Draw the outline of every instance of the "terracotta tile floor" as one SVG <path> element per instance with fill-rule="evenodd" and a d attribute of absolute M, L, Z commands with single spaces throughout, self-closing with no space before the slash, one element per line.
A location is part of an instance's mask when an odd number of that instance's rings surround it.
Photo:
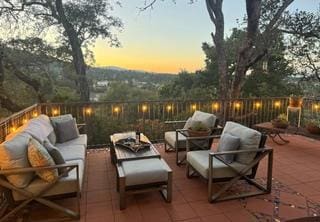
<path fill-rule="evenodd" d="M 174 178 L 173 183 L 173 200 L 171 204 L 165 203 L 158 192 L 139 194 L 127 197 L 127 209 L 120 211 L 117 193 L 115 187 L 115 170 L 110 161 L 109 151 L 103 150 L 90 150 L 88 155 L 87 172 L 81 204 L 81 222 L 131 222 L 150 221 L 154 222 L 177 221 L 200 222 L 212 221 L 216 222 L 267 221 L 284 221 L 288 219 L 299 217 L 320 215 L 320 141 L 315 141 L 304 137 L 287 135 L 290 144 L 279 146 L 269 140 L 268 145 L 274 148 L 274 173 L 273 190 L 271 194 L 244 199 L 211 204 L 207 203 L 207 187 L 205 182 L 197 178 L 187 179 L 185 175 L 185 167 L 176 167 L 174 153 L 164 153 L 162 144 L 156 144 L 159 150 L 172 169 Z M 32 221 L 36 218 L 58 216 L 55 212 L 43 208 L 37 209 L 35 205 L 28 214 L 26 221 Z M 257 177 L 265 178 L 265 162 L 259 168 Z M 60 201 L 64 205 L 71 207 L 75 204 L 74 199 L 65 199 Z"/>

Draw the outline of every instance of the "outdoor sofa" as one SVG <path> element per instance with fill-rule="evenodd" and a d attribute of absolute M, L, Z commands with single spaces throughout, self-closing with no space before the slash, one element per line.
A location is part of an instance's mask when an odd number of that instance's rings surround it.
<path fill-rule="evenodd" d="M 87 145 L 87 134 L 79 134 L 75 120 L 70 114 L 51 118 L 45 115 L 41 115 L 29 121 L 17 130 L 6 137 L 6 141 L 0 144 L 0 186 L 7 191 L 7 198 L 13 204 L 14 208 L 5 215 L 0 221 L 4 221 L 13 215 L 15 215 L 29 203 L 33 200 L 54 209 L 64 212 L 66 216 L 76 219 L 80 218 L 80 196 L 85 174 L 86 151 Z M 65 197 L 76 196 L 78 201 L 78 211 L 73 211 L 61 206 L 51 201 L 51 197 Z M 42 146 L 39 153 L 35 152 L 36 158 L 40 158 L 36 155 L 45 153 L 46 160 L 51 160 L 50 164 L 35 167 L 30 165 L 30 159 L 34 153 L 30 154 L 30 146 L 31 140 L 33 144 L 32 148 Z M 39 163 L 43 165 L 39 159 L 36 159 Z M 46 149 L 47 153 L 43 151 L 43 147 Z M 64 142 L 59 144 L 59 140 Z M 68 138 L 74 138 L 69 141 Z"/>

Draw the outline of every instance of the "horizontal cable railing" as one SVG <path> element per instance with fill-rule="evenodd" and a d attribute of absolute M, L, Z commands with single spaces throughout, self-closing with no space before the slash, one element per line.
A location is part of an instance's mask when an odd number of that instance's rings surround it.
<path fill-rule="evenodd" d="M 131 131 L 138 130 L 146 134 L 151 140 L 158 141 L 163 139 L 164 132 L 173 128 L 164 122 L 171 120 L 185 120 L 192 115 L 195 110 L 213 113 L 218 116 L 222 124 L 227 120 L 235 121 L 250 127 L 255 124 L 272 120 L 282 113 L 286 114 L 289 101 L 289 97 L 280 97 L 278 98 L 255 98 L 231 100 L 224 101 L 218 100 L 203 100 L 173 101 L 169 100 L 153 101 L 104 102 L 76 103 L 46 103 L 32 106 L 0 122 L 0 135 L 1 141 L 4 141 L 6 135 L 19 127 L 27 120 L 42 113 L 50 116 L 54 116 L 71 113 L 76 119 L 78 123 L 85 123 L 90 145 L 106 144 L 110 141 L 108 136 L 116 132 Z M 306 98 L 303 103 L 303 120 L 307 118 L 319 118 L 320 104 L 319 100 Z M 175 127 L 184 127 L 182 125 Z"/>

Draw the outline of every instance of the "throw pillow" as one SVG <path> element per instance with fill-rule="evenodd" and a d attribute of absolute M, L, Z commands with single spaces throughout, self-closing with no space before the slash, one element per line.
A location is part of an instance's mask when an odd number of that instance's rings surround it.
<path fill-rule="evenodd" d="M 66 114 L 64 115 L 57 116 L 53 117 L 50 117 L 50 120 L 53 127 L 55 129 L 57 124 L 61 122 L 62 122 L 73 119 L 72 115 L 70 114 Z"/>
<path fill-rule="evenodd" d="M 50 143 L 54 145 L 55 143 L 56 145 L 57 137 L 56 139 L 56 135 L 54 131 L 54 130 L 48 135 L 47 139 L 51 142 Z"/>
<path fill-rule="evenodd" d="M 49 140 L 45 140 L 44 142 L 44 146 L 54 161 L 56 165 L 65 164 L 66 162 L 58 148 L 57 149 L 54 145 L 53 146 Z M 64 169 L 60 169 L 62 168 L 58 169 L 59 175 L 61 175 L 64 171 Z M 65 176 L 68 176 L 68 174 L 65 174 Z"/>
<path fill-rule="evenodd" d="M 238 149 L 240 145 L 240 138 L 237 137 L 227 133 L 226 133 L 222 135 L 219 142 L 217 151 L 219 152 L 230 151 L 234 151 Z M 221 157 L 228 163 L 232 163 L 234 160 L 235 156 L 236 155 L 232 154 L 225 155 L 221 155 Z"/>
<path fill-rule="evenodd" d="M 70 140 L 75 139 L 79 137 L 79 132 L 76 123 L 75 119 L 71 119 L 69 120 L 63 121 L 56 124 L 56 129 L 55 127 L 57 139 L 58 144 L 59 143 L 63 143 Z"/>
<path fill-rule="evenodd" d="M 55 164 L 54 160 L 52 158 L 46 149 L 36 140 L 32 138 L 29 140 L 28 149 L 28 158 L 30 163 L 32 167 L 37 167 L 54 166 Z M 53 182 L 58 177 L 58 173 L 57 169 L 52 169 L 48 170 L 44 170 L 38 171 L 36 173 L 39 177 L 47 182 Z"/>
<path fill-rule="evenodd" d="M 27 151 L 28 147 L 28 143 L 31 137 L 28 133 L 20 133 L 10 140 L 6 141 L 0 145 L 0 167 L 2 170 L 18 168 L 26 168 L 31 167 L 28 160 Z M 33 178 L 34 174 L 33 172 L 28 172 L 30 173 L 6 175 L 6 179 L 13 185 L 19 188 L 23 188 L 27 187 Z"/>

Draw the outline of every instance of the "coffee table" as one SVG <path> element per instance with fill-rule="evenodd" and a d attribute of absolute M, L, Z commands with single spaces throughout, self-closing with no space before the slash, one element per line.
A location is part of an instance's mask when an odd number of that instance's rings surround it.
<path fill-rule="evenodd" d="M 172 198 L 172 171 L 165 161 L 161 157 L 158 151 L 145 135 L 141 134 L 140 139 L 144 142 L 150 143 L 150 148 L 136 152 L 124 147 L 116 145 L 116 142 L 120 139 L 131 137 L 135 138 L 135 132 L 131 132 L 127 133 L 119 133 L 111 135 L 110 138 L 112 142 L 111 153 L 111 158 L 116 168 L 117 176 L 117 191 L 119 192 L 120 200 L 120 210 L 125 209 L 126 205 L 126 195 L 143 192 L 156 191 L 160 191 L 167 202 L 171 202 Z"/>
<path fill-rule="evenodd" d="M 112 146 L 110 150 L 111 154 L 112 161 L 114 164 L 119 163 L 123 161 L 137 160 L 141 159 L 156 158 L 161 158 L 161 155 L 150 141 L 145 135 L 141 133 L 140 137 L 141 141 L 145 142 L 150 144 L 150 149 L 146 149 L 138 151 L 139 152 L 134 152 L 124 147 L 116 145 L 116 142 L 120 139 L 122 139 L 130 137 L 135 138 L 135 132 L 127 132 L 125 133 L 117 133 L 110 136 L 111 142 L 112 142 Z"/>

